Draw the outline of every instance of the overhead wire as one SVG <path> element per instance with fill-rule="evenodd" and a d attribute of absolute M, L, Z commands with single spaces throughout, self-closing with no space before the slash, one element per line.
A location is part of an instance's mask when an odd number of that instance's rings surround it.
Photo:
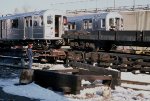
<path fill-rule="evenodd" d="M 72 2 L 59 2 L 59 3 L 51 3 L 50 5 L 62 5 L 62 4 L 72 4 L 72 3 L 79 3 L 79 2 L 88 2 L 88 1 L 95 1 L 95 0 L 78 0 L 78 1 L 72 1 Z M 97 1 L 97 0 L 96 1 Z"/>

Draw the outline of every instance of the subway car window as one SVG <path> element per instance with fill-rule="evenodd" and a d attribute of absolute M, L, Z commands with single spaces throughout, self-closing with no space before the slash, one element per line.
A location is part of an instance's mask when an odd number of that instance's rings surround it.
<path fill-rule="evenodd" d="M 34 27 L 37 27 L 38 26 L 38 22 L 36 21 L 34 21 Z"/>
<path fill-rule="evenodd" d="M 72 24 L 72 29 L 75 30 L 76 29 L 76 25 L 74 21 Z"/>
<path fill-rule="evenodd" d="M 6 26 L 5 22 L 7 21 L 2 21 L 2 29 L 6 29 L 5 24 Z"/>
<path fill-rule="evenodd" d="M 84 25 L 83 23 L 84 27 L 84 29 L 87 29 L 88 23 L 87 25 L 87 21 L 84 21 Z"/>
<path fill-rule="evenodd" d="M 30 28 L 32 25 L 32 19 L 30 19 Z"/>
<path fill-rule="evenodd" d="M 52 19 L 51 16 L 47 16 L 47 24 L 51 24 L 52 23 Z"/>
<path fill-rule="evenodd" d="M 13 19 L 12 22 L 12 28 L 18 28 L 18 19 Z"/>
<path fill-rule="evenodd" d="M 29 17 L 25 17 L 25 23 L 26 21 L 25 26 L 28 27 L 32 27 L 32 17 L 30 15 Z"/>
<path fill-rule="evenodd" d="M 71 30 L 71 24 L 68 24 L 68 29 Z"/>
<path fill-rule="evenodd" d="M 34 20 L 33 25 L 35 27 L 39 26 L 39 16 L 34 16 Z"/>
<path fill-rule="evenodd" d="M 76 30 L 76 26 L 75 22 L 69 22 L 68 25 L 68 29 L 71 30 Z"/>
<path fill-rule="evenodd" d="M 84 24 L 82 25 L 84 25 L 84 29 L 92 29 L 92 20 L 90 19 L 86 20 L 84 20 Z"/>
<path fill-rule="evenodd" d="M 116 25 L 119 25 L 120 23 L 120 18 L 116 18 Z"/>
<path fill-rule="evenodd" d="M 121 19 L 121 27 L 123 27 L 123 19 Z"/>
<path fill-rule="evenodd" d="M 63 20 L 64 25 L 67 25 L 67 16 L 66 18 L 64 15 Z"/>
<path fill-rule="evenodd" d="M 114 19 L 112 18 L 109 19 L 109 24 L 110 26 L 114 26 Z"/>
<path fill-rule="evenodd" d="M 88 27 L 90 29 L 92 29 L 92 20 L 89 20 Z"/>
<path fill-rule="evenodd" d="M 43 16 L 40 16 L 39 22 L 39 26 L 43 26 Z"/>
<path fill-rule="evenodd" d="M 101 28 L 105 28 L 106 24 L 104 23 L 106 23 L 105 19 L 101 19 Z"/>
<path fill-rule="evenodd" d="M 26 20 L 26 27 L 29 27 L 29 22 L 30 21 Z"/>

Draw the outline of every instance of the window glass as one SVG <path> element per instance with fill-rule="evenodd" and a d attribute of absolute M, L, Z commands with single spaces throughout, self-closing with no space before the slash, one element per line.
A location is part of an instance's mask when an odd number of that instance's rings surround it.
<path fill-rule="evenodd" d="M 38 26 L 38 22 L 36 21 L 34 21 L 34 27 Z"/>
<path fill-rule="evenodd" d="M 18 28 L 18 19 L 13 19 L 12 22 L 12 28 Z"/>
<path fill-rule="evenodd" d="M 105 22 L 106 24 L 105 19 L 102 19 L 101 22 L 101 27 L 104 28 L 105 26 Z"/>
<path fill-rule="evenodd" d="M 30 26 L 32 26 L 32 19 L 30 19 Z"/>
<path fill-rule="evenodd" d="M 109 19 L 109 24 L 110 26 L 114 26 L 114 19 L 112 18 Z"/>
<path fill-rule="evenodd" d="M 121 27 L 123 27 L 123 19 L 121 19 Z"/>
<path fill-rule="evenodd" d="M 72 24 L 72 29 L 75 30 L 76 29 L 76 25 L 74 21 Z"/>
<path fill-rule="evenodd" d="M 115 22 L 118 27 L 120 24 L 120 18 L 116 18 L 116 21 Z"/>
<path fill-rule="evenodd" d="M 84 29 L 87 29 L 87 21 L 84 21 L 84 25 L 83 23 L 84 26 Z"/>
<path fill-rule="evenodd" d="M 92 20 L 91 19 L 87 19 L 83 21 L 83 28 L 86 29 L 92 29 Z"/>
<path fill-rule="evenodd" d="M 34 16 L 33 23 L 34 28 L 35 27 L 39 26 L 39 16 Z"/>
<path fill-rule="evenodd" d="M 68 24 L 68 29 L 71 30 L 71 24 Z"/>
<path fill-rule="evenodd" d="M 52 17 L 51 16 L 47 16 L 47 24 L 51 24 L 52 22 Z"/>
<path fill-rule="evenodd" d="M 32 17 L 30 16 L 26 17 L 25 18 L 25 27 L 32 27 Z"/>
<path fill-rule="evenodd" d="M 29 22 L 30 21 L 26 20 L 26 27 L 29 27 Z"/>
<path fill-rule="evenodd" d="M 89 20 L 88 27 L 90 29 L 92 29 L 92 20 Z"/>
<path fill-rule="evenodd" d="M 7 21 L 2 21 L 2 29 L 6 29 L 5 24 L 6 26 L 5 22 Z"/>
<path fill-rule="evenodd" d="M 43 16 L 40 16 L 39 22 L 39 26 L 43 26 Z"/>
<path fill-rule="evenodd" d="M 76 25 L 75 22 L 72 22 L 68 23 L 68 29 L 71 30 L 75 30 L 76 29 Z"/>

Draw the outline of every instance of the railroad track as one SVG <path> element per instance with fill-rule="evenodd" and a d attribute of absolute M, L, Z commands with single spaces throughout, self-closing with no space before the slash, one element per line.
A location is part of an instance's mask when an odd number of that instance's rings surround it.
<path fill-rule="evenodd" d="M 101 67 L 106 68 L 110 67 L 121 71 L 125 71 L 134 72 L 138 70 L 142 73 L 150 73 L 150 56 L 148 55 L 135 54 L 123 53 L 114 51 L 106 52 L 102 51 L 96 52 L 90 52 L 74 50 L 58 49 L 52 49 L 50 50 L 45 50 L 47 51 L 41 50 L 33 50 L 33 51 L 35 55 L 35 61 L 41 63 L 39 62 L 45 63 L 49 62 L 50 63 L 55 63 L 57 64 L 56 60 L 60 60 L 64 61 L 64 64 L 70 61 L 81 62 L 86 64 L 90 64 Z M 25 55 L 25 49 L 14 49 L 8 50 L 2 49 L 0 55 L 1 60 L 4 60 L 1 58 L 12 58 L 12 60 L 15 59 L 19 59 L 19 57 L 21 62 L 23 59 L 26 60 Z M 22 65 L 23 67 L 23 62 Z"/>
<path fill-rule="evenodd" d="M 70 61 L 74 61 L 81 62 L 87 64 L 97 65 L 97 66 L 106 68 L 110 67 L 114 69 L 117 69 L 121 71 L 129 71 L 129 72 L 138 70 L 142 73 L 150 73 L 150 56 L 148 55 L 131 54 L 127 53 L 122 53 L 118 52 L 120 53 L 114 52 L 102 52 L 104 51 L 98 52 L 91 52 L 77 51 L 71 50 L 73 51 L 67 51 L 67 60 Z"/>
<path fill-rule="evenodd" d="M 121 86 L 122 87 L 126 89 L 131 88 L 129 89 L 138 90 L 142 91 L 140 90 L 145 91 L 150 91 L 150 89 L 146 89 L 142 88 L 142 86 L 149 86 L 150 84 L 150 83 L 137 81 L 125 80 L 121 80 Z M 135 85 L 131 87 L 131 86 L 122 85 L 123 84 L 124 84 Z M 138 87 L 134 86 L 137 85 L 138 85 Z M 141 86 L 141 87 L 140 87 L 140 86 Z"/>
<path fill-rule="evenodd" d="M 146 82 L 135 81 L 127 80 L 121 80 L 121 83 L 133 84 L 142 85 L 150 85 L 150 83 Z"/>

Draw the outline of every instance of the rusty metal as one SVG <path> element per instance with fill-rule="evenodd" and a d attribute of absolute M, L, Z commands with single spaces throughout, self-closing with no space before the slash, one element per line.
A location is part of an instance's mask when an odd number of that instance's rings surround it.
<path fill-rule="evenodd" d="M 64 50 L 60 49 L 53 49 L 45 51 L 41 50 L 33 50 L 33 51 L 36 55 L 33 57 L 36 58 L 40 61 L 46 63 L 47 62 L 51 62 L 52 63 L 53 62 L 54 63 L 58 60 L 63 60 L 63 62 L 66 58 L 66 54 Z"/>
<path fill-rule="evenodd" d="M 133 84 L 142 85 L 150 85 L 150 83 L 144 82 L 135 81 L 125 80 L 121 80 L 121 83 Z"/>
<path fill-rule="evenodd" d="M 150 72 L 150 62 L 149 64 L 150 60 L 150 57 L 146 55 L 138 55 L 132 54 L 120 53 L 108 52 L 110 53 L 106 52 L 93 52 L 77 51 L 73 51 L 69 52 L 68 50 L 67 59 L 67 60 L 72 61 L 81 62 L 85 63 L 92 64 L 96 63 L 97 65 L 98 66 L 107 68 L 108 67 L 112 67 L 110 68 L 121 70 L 121 71 L 125 69 L 127 70 L 125 71 L 129 71 L 140 70 L 142 72 Z"/>
<path fill-rule="evenodd" d="M 121 80 L 121 83 L 131 84 L 138 85 L 145 85 L 143 86 L 147 85 L 150 85 L 150 83 L 146 82 L 135 81 L 125 80 Z M 140 88 L 129 87 L 121 86 L 122 87 L 127 89 L 131 88 L 130 89 L 136 90 L 140 90 L 141 92 L 141 90 L 144 91 L 150 91 L 150 90 L 148 90 Z"/>

